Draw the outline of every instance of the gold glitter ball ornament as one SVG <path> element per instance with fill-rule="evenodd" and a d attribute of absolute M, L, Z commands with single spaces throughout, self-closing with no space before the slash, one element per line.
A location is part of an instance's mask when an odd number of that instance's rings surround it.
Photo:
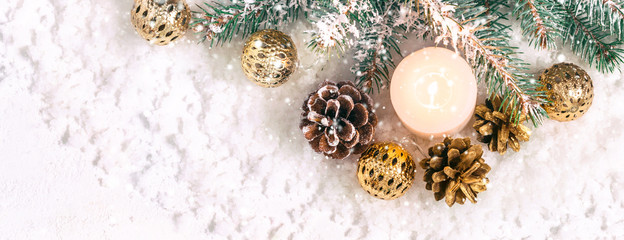
<path fill-rule="evenodd" d="M 400 146 L 394 143 L 374 143 L 360 157 L 358 163 L 357 176 L 360 184 L 369 194 L 381 199 L 388 200 L 396 199 L 404 194 L 407 189 L 411 187 L 414 178 L 415 164 L 410 154 Z"/>
<path fill-rule="evenodd" d="M 243 49 L 243 53 L 241 59 L 242 68 L 245 74 L 250 80 L 263 87 L 270 88 L 277 87 L 286 82 L 288 78 L 295 70 L 297 63 L 297 50 L 291 38 L 287 35 L 279 31 L 271 29 L 267 29 L 253 33 L 246 42 Z"/>
<path fill-rule="evenodd" d="M 574 120 L 584 115 L 592 104 L 593 100 L 593 84 L 589 75 L 582 68 L 570 63 L 558 63 L 547 69 L 540 75 L 539 80 L 543 86 L 537 90 L 546 91 L 547 98 L 550 102 L 543 105 L 550 118 L 554 119 L 561 122 Z"/>
<path fill-rule="evenodd" d="M 190 9 L 184 0 L 135 0 L 133 8 L 131 12 L 131 20 L 136 30 L 143 38 L 152 43 L 159 45 L 166 45 L 184 35 L 188 28 L 191 17 Z"/>

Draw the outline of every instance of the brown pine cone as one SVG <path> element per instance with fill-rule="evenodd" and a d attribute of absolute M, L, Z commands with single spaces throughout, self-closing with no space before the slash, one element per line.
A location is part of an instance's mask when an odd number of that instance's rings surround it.
<path fill-rule="evenodd" d="M 300 128 L 303 132 L 311 147 L 317 152 L 335 159 L 343 159 L 352 154 L 360 154 L 367 148 L 373 137 L 374 133 L 374 129 L 377 123 L 377 116 L 372 112 L 373 100 L 366 93 L 358 89 L 352 82 L 348 81 L 340 82 L 336 84 L 330 81 L 326 81 L 322 83 L 317 91 L 311 93 L 305 101 L 302 107 L 303 110 Z"/>
<path fill-rule="evenodd" d="M 510 116 L 509 111 L 500 112 L 501 98 L 497 96 L 486 100 L 485 105 L 480 105 L 476 106 L 475 111 L 476 120 L 472 127 L 478 132 L 478 140 L 487 144 L 490 151 L 494 152 L 498 151 L 501 155 L 505 154 L 508 145 L 517 153 L 520 149 L 520 141 L 528 141 L 532 131 L 521 123 L 526 121 L 526 115 L 521 115 L 517 124 L 510 121 Z"/>
<path fill-rule="evenodd" d="M 453 139 L 446 137 L 442 143 L 438 143 L 429 149 L 430 158 L 426 158 L 420 161 L 420 165 L 425 171 L 423 179 L 426 183 L 426 189 L 434 191 L 434 198 L 438 201 L 444 198 L 449 207 L 456 203 L 463 204 L 466 198 L 472 202 L 476 203 L 477 194 L 486 190 L 486 185 L 489 180 L 485 177 L 491 168 L 484 161 L 481 157 L 483 153 L 481 145 L 471 145 L 469 138 L 459 139 Z"/>

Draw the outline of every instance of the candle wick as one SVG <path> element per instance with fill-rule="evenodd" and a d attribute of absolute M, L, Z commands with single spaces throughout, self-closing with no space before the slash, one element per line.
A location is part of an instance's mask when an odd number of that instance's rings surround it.
<path fill-rule="evenodd" d="M 438 86 L 437 81 L 432 82 L 429 86 L 428 89 L 428 91 L 429 95 L 433 95 L 432 96 L 436 94 L 438 90 Z"/>
<path fill-rule="evenodd" d="M 434 100 L 436 93 L 437 95 L 438 89 L 438 85 L 437 81 L 435 81 L 430 84 L 429 85 L 428 89 L 428 93 L 430 96 L 430 105 L 435 107 L 434 104 Z"/>

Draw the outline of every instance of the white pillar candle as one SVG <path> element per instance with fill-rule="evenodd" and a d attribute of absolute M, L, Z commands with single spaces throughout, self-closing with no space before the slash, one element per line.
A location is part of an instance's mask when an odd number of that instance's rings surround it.
<path fill-rule="evenodd" d="M 436 138 L 456 133 L 465 127 L 472 117 L 476 102 L 477 94 L 476 80 L 471 67 L 464 59 L 455 52 L 445 48 L 429 47 L 415 52 L 403 59 L 397 67 L 392 77 L 390 90 L 392 104 L 398 116 L 406 128 L 421 137 Z"/>

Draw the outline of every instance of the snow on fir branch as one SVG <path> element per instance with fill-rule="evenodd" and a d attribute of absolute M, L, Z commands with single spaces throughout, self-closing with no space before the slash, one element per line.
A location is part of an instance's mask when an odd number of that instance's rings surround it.
<path fill-rule="evenodd" d="M 614 16 L 618 16 L 616 17 L 621 20 L 624 19 L 624 9 L 623 11 L 624 6 L 624 2 L 621 2 L 617 3 L 611 0 L 602 0 L 603 5 L 609 8 Z"/>
<path fill-rule="evenodd" d="M 351 69 L 356 76 L 356 84 L 370 91 L 374 89 L 378 91 L 382 88 L 386 87 L 391 77 L 391 70 L 395 67 L 393 55 L 401 55 L 399 44 L 399 40 L 404 38 L 407 33 L 411 33 L 416 36 L 423 35 L 423 25 L 418 13 L 416 12 L 412 3 L 408 2 L 405 4 L 397 4 L 393 1 L 380 1 L 373 5 L 372 10 L 361 14 L 364 17 L 371 19 L 362 28 L 363 34 L 354 46 L 355 50 L 354 56 L 355 64 Z"/>
<path fill-rule="evenodd" d="M 210 40 L 210 45 L 218 44 L 222 44 L 231 40 L 235 35 L 239 35 L 243 38 L 257 31 L 265 28 L 269 28 L 292 22 L 298 19 L 302 7 L 307 5 L 306 0 L 264 0 L 260 1 L 242 2 L 233 3 L 230 5 L 204 3 L 204 6 L 198 5 L 202 12 L 194 12 L 194 16 L 191 26 L 194 31 L 202 36 L 200 41 Z"/>
<path fill-rule="evenodd" d="M 602 0 L 584 0 L 583 4 L 585 4 L 585 11 L 589 13 L 589 17 L 592 22 L 596 21 L 600 23 L 603 31 L 608 31 L 616 35 L 619 40 L 624 40 L 624 1 Z"/>
<path fill-rule="evenodd" d="M 552 9 L 556 7 L 555 4 L 546 0 L 518 0 L 513 12 L 521 22 L 521 27 L 524 35 L 528 36 L 530 44 L 537 48 L 546 49 L 554 49 L 556 46 L 556 38 L 560 38 L 561 36 L 558 30 L 559 26 L 555 20 L 556 16 L 553 16 Z"/>
<path fill-rule="evenodd" d="M 368 91 L 375 89 L 378 91 L 389 83 L 392 68 L 394 67 L 393 55 L 400 55 L 399 38 L 405 38 L 406 33 L 416 29 L 422 30 L 422 22 L 414 8 L 413 2 L 402 0 L 376 1 L 358 1 L 352 0 L 346 1 L 322 0 L 312 7 L 312 13 L 307 14 L 308 18 L 315 26 L 312 32 L 312 38 L 308 45 L 312 50 L 329 56 L 333 53 L 341 54 L 349 48 L 355 48 L 353 58 L 357 61 L 351 69 L 356 76 L 356 84 Z"/>
<path fill-rule="evenodd" d="M 573 52 L 578 55 L 590 64 L 590 66 L 595 66 L 600 72 L 613 72 L 617 69 L 620 69 L 620 65 L 624 62 L 624 50 L 620 48 L 624 41 L 620 40 L 611 40 L 613 33 L 603 31 L 601 26 L 593 22 L 590 17 L 591 12 L 585 11 L 593 6 L 585 6 L 575 1 L 571 1 L 566 3 L 559 3 L 562 17 L 561 23 L 565 30 L 563 38 L 565 43 L 569 43 Z"/>
<path fill-rule="evenodd" d="M 488 23 L 497 19 L 487 19 L 486 8 L 479 9 L 477 4 L 471 1 L 461 1 L 465 4 L 460 8 L 456 5 L 448 4 L 438 0 L 417 0 L 425 15 L 426 20 L 437 37 L 435 39 L 436 43 L 442 43 L 446 45 L 450 45 L 457 50 L 462 50 L 468 60 L 473 66 L 479 78 L 486 81 L 490 94 L 500 94 L 504 96 L 505 108 L 511 108 L 511 117 L 516 123 L 520 118 L 522 114 L 527 114 L 536 126 L 540 124 L 546 114 L 540 104 L 544 102 L 542 93 L 534 90 L 540 85 L 527 74 L 520 72 L 524 69 L 522 62 L 514 58 L 515 51 L 507 45 L 508 40 L 505 29 L 492 29 L 488 27 Z M 461 19 L 454 16 L 462 16 Z"/>
<path fill-rule="evenodd" d="M 307 46 L 318 53 L 329 55 L 333 52 L 341 54 L 351 45 L 348 41 L 350 34 L 357 38 L 360 34 L 355 21 L 352 21 L 349 16 L 360 11 L 364 11 L 369 7 L 365 1 L 357 1 L 351 0 L 344 4 L 339 1 L 320 0 L 312 6 L 312 12 L 308 15 L 308 19 L 315 25 L 315 29 L 311 32 L 312 38 Z"/>
<path fill-rule="evenodd" d="M 352 69 L 356 76 L 356 81 L 357 85 L 369 90 L 373 90 L 373 84 L 378 91 L 384 86 L 385 80 L 390 79 L 390 70 L 395 67 L 390 50 L 392 50 L 397 54 L 401 54 L 395 36 L 392 36 L 396 34 L 391 24 L 387 24 L 390 18 L 384 14 L 376 17 L 377 21 L 374 22 L 363 31 L 365 33 L 361 40 L 357 42 L 354 56 L 355 64 Z M 393 12 L 389 8 L 387 12 Z"/>
<path fill-rule="evenodd" d="M 612 72 L 618 69 L 623 62 L 623 51 L 621 46 L 624 42 L 624 13 L 621 9 L 624 5 L 623 1 L 603 0 L 571 0 L 567 1 L 553 0 L 517 0 L 513 14 L 520 20 L 523 34 L 535 48 L 543 48 L 554 49 L 558 40 L 562 40 L 565 44 L 569 44 L 574 53 L 601 72 Z"/>

